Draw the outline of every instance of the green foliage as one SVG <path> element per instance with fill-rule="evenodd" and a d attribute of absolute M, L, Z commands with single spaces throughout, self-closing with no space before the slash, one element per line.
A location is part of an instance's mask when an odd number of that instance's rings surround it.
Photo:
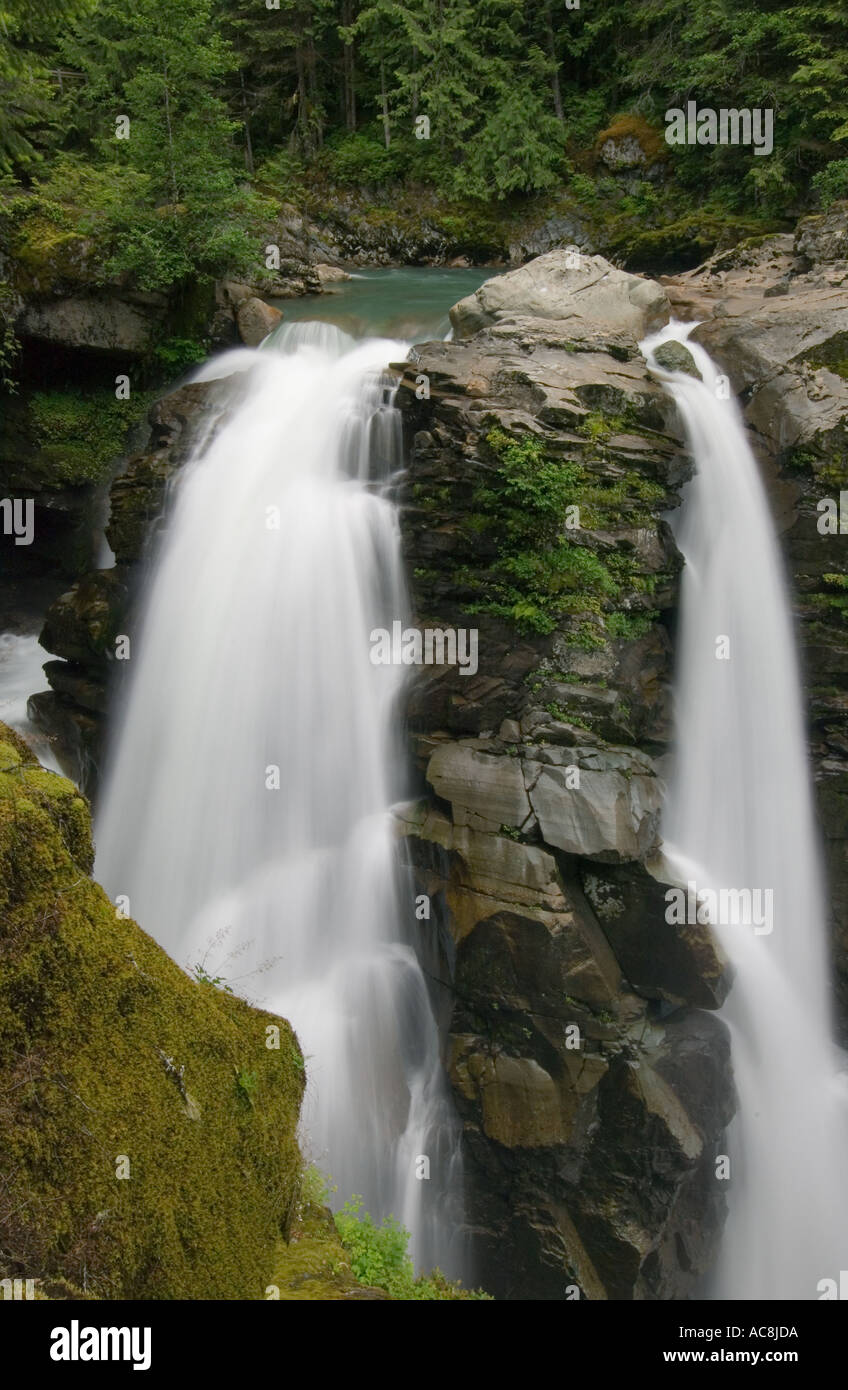
<path fill-rule="evenodd" d="M 193 339 L 171 338 L 155 346 L 153 355 L 156 361 L 172 375 L 176 374 L 205 359 L 208 354 L 208 344 Z"/>
<path fill-rule="evenodd" d="M 812 177 L 812 187 L 817 193 L 823 208 L 827 210 L 835 201 L 848 197 L 848 157 L 830 162 Z"/>
<path fill-rule="evenodd" d="M 635 640 L 647 634 L 660 615 L 654 611 L 632 614 L 617 610 L 606 617 L 606 630 L 610 637 L 621 640 Z"/>
<path fill-rule="evenodd" d="M 0 388 L 11 394 L 16 391 L 15 372 L 20 352 L 20 344 L 15 331 L 15 297 L 8 283 L 0 280 Z"/>
<path fill-rule="evenodd" d="M 129 427 L 139 419 L 150 404 L 151 396 L 137 391 L 128 401 L 118 400 L 110 389 L 86 394 L 67 391 L 33 392 L 29 398 L 34 440 L 39 445 L 43 459 L 49 464 L 49 480 L 55 485 L 77 485 L 102 481 L 108 474 L 109 466 L 120 456 Z"/>
<path fill-rule="evenodd" d="M 551 190 L 561 184 L 567 170 L 565 158 L 565 137 L 562 123 L 547 110 L 540 92 L 517 88 L 508 91 L 473 142 L 469 158 L 470 188 L 480 197 L 494 196 L 500 200 L 517 193 L 535 193 Z"/>
<path fill-rule="evenodd" d="M 372 136 L 361 133 L 351 133 L 344 137 L 327 150 L 323 164 L 331 179 L 342 186 L 360 187 L 370 185 L 378 185 L 394 177 L 397 172 L 398 160 L 385 145 Z"/>
<path fill-rule="evenodd" d="M 363 1198 L 354 1195 L 335 1216 L 336 1229 L 347 1252 L 355 1278 L 363 1285 L 384 1289 L 393 1299 L 420 1301 L 468 1299 L 485 1300 L 490 1297 L 481 1291 L 464 1291 L 458 1284 L 452 1283 L 437 1269 L 428 1276 L 416 1278 L 412 1261 L 407 1252 L 409 1233 L 390 1215 L 378 1226 L 363 1208 Z"/>
<path fill-rule="evenodd" d="M 235 1068 L 235 1083 L 236 1091 L 240 1102 L 252 1108 L 259 1081 L 257 1074 L 253 1071 L 248 1071 L 242 1068 Z"/>
<path fill-rule="evenodd" d="M 650 522 L 648 507 L 663 502 L 665 489 L 633 471 L 599 477 L 577 462 L 549 457 L 544 440 L 532 434 L 513 439 L 499 428 L 486 435 L 486 443 L 497 463 L 488 480 L 476 488 L 472 498 L 474 531 L 491 537 L 498 554 L 483 574 L 467 570 L 454 576 L 460 587 L 470 587 L 481 596 L 468 606 L 470 612 L 484 612 L 513 620 L 521 630 L 543 634 L 553 632 L 563 617 L 613 609 L 626 590 L 634 590 L 637 573 L 632 557 L 616 552 L 601 555 L 586 532 L 590 527 L 609 528 Z M 592 413 L 585 419 L 581 432 L 595 444 L 601 444 L 624 427 L 623 418 Z M 604 638 L 591 626 L 578 630 L 581 642 L 591 651 L 604 645 Z M 577 531 L 566 526 L 569 507 L 578 506 L 581 525 Z"/>

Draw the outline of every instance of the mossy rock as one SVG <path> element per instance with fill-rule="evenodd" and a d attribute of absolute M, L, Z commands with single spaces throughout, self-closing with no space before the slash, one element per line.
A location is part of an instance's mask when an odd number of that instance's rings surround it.
<path fill-rule="evenodd" d="M 49 294 L 63 286 L 72 287 L 91 282 L 95 269 L 95 248 L 92 240 L 75 229 L 68 218 L 55 218 L 38 209 L 24 219 L 12 241 L 12 280 L 16 289 L 23 294 Z"/>
<path fill-rule="evenodd" d="M 20 737 L 0 724 L 0 1041 L 6 1069 L 0 1107 L 0 1260 L 4 1273 L 64 1282 L 95 1297 L 157 1299 L 263 1299 L 280 1237 L 287 1234 L 299 1187 L 301 1164 L 295 1133 L 304 1084 L 303 1059 L 290 1025 L 206 984 L 193 981 L 130 919 L 122 917 L 90 875 L 93 858 L 89 806 L 68 780 L 42 769 Z M 279 1050 L 266 1046 L 270 1024 L 279 1028 Z"/>
<path fill-rule="evenodd" d="M 390 1296 L 383 1290 L 363 1285 L 356 1278 L 351 1267 L 350 1257 L 341 1242 L 331 1210 L 309 1193 L 305 1183 L 288 1238 L 278 1243 L 266 1296 L 288 1301 L 388 1300 Z"/>
<path fill-rule="evenodd" d="M 631 113 L 616 116 L 612 124 L 598 135 L 595 142 L 595 153 L 613 170 L 632 168 L 640 166 L 647 168 L 668 158 L 668 146 L 663 131 L 650 124 L 641 116 Z"/>

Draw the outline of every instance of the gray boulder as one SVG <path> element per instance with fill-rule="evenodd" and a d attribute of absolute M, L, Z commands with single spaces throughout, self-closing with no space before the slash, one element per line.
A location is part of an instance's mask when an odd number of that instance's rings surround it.
<path fill-rule="evenodd" d="M 456 338 L 465 340 L 484 328 L 500 323 L 529 326 L 540 321 L 558 321 L 573 340 L 593 343 L 605 338 L 635 343 L 648 332 L 664 325 L 670 317 L 669 301 L 663 288 L 654 281 L 619 270 L 601 257 L 578 254 L 558 248 L 513 271 L 485 282 L 477 291 L 454 306 L 450 315 Z"/>

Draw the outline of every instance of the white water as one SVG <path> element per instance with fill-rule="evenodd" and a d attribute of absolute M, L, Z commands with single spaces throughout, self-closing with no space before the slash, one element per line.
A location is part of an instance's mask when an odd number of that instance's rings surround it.
<path fill-rule="evenodd" d="M 408 345 L 387 339 L 358 343 L 327 324 L 284 325 L 259 351 L 238 350 L 212 362 L 202 374 L 209 379 L 230 375 L 228 411 L 180 480 L 134 649 L 128 697 L 110 759 L 97 824 L 97 874 L 112 896 L 128 894 L 132 914 L 183 965 L 197 964 L 292 1021 L 303 1047 L 309 1082 L 303 1122 L 309 1152 L 337 1185 L 339 1201 L 356 1192 L 376 1218 L 392 1213 L 412 1231 L 415 1263 L 462 1272 L 456 1249 L 461 1213 L 457 1130 L 443 1080 L 435 1021 L 412 942 L 416 924 L 412 888 L 396 870 L 389 807 L 401 789 L 392 784 L 391 767 L 404 764 L 392 732 L 402 670 L 370 662 L 369 631 L 406 614 L 396 512 L 382 487 L 400 466 L 400 432 L 385 364 L 405 357 Z M 415 1178 L 419 1154 L 430 1159 L 430 1181 Z M 280 790 L 268 789 L 269 770 L 279 767 Z"/>
<path fill-rule="evenodd" d="M 50 740 L 30 719 L 27 710 L 27 703 L 31 694 L 47 687 L 47 680 L 43 673 L 43 664 L 49 658 L 34 633 L 7 632 L 0 633 L 0 721 L 13 728 L 24 737 L 44 767 L 56 772 L 62 771 Z"/>
<path fill-rule="evenodd" d="M 735 401 L 717 399 L 715 367 L 702 347 L 689 343 L 704 383 L 682 373 L 664 374 L 649 356 L 661 340 L 685 340 L 692 326 L 673 324 L 642 347 L 677 404 L 697 470 L 674 530 L 686 562 L 682 584 L 677 685 L 677 757 L 664 823 L 666 855 L 681 883 L 694 880 L 700 888 L 772 888 L 773 931 L 756 935 L 751 925 L 714 926 L 736 974 L 723 1015 L 730 1027 L 739 1112 L 731 1130 L 732 1188 L 714 1296 L 733 1299 L 816 1299 L 818 1282 L 848 1267 L 848 1214 L 844 1195 L 848 1162 L 848 1119 L 843 1062 L 832 1041 L 823 873 L 816 840 L 799 676 L 789 598 L 770 510 Z M 716 638 L 730 638 L 730 660 L 716 659 Z"/>

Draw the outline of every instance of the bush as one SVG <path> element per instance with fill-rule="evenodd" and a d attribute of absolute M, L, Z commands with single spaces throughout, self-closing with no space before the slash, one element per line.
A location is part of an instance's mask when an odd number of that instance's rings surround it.
<path fill-rule="evenodd" d="M 362 1285 L 384 1289 L 393 1299 L 421 1301 L 485 1300 L 491 1297 L 480 1290 L 466 1291 L 457 1283 L 449 1280 L 437 1268 L 429 1276 L 416 1278 L 412 1261 L 407 1252 L 409 1233 L 390 1215 L 378 1227 L 368 1212 L 363 1211 L 363 1199 L 355 1194 L 335 1216 L 335 1224 L 342 1243 L 349 1256 L 354 1275 Z"/>
<path fill-rule="evenodd" d="M 837 200 L 848 197 L 848 158 L 830 162 L 826 167 L 813 176 L 812 187 L 817 193 L 823 209 L 826 210 Z"/>
<path fill-rule="evenodd" d="M 397 160 L 391 149 L 387 150 L 382 142 L 365 134 L 348 134 L 337 143 L 328 147 L 325 155 L 326 169 L 329 177 L 336 183 L 355 187 L 385 183 L 395 177 L 397 170 Z"/>

